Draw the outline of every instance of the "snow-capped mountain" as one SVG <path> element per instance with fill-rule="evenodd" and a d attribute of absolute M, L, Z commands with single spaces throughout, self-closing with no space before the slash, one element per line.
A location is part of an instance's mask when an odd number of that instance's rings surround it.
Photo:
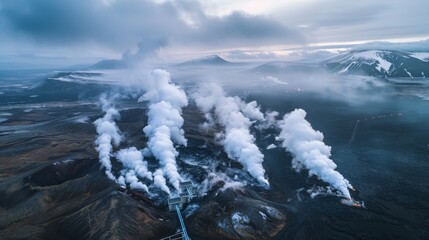
<path fill-rule="evenodd" d="M 407 77 L 422 78 L 429 77 L 429 63 L 421 59 L 416 57 L 415 53 L 402 52 L 398 51 L 378 50 L 365 50 L 361 51 L 351 51 L 332 58 L 322 63 L 324 67 L 331 71 L 341 74 L 350 74 L 365 75 L 383 77 Z"/>
<path fill-rule="evenodd" d="M 200 58 L 192 60 L 178 64 L 177 66 L 189 66 L 208 65 L 224 65 L 229 64 L 231 63 L 227 61 L 217 55 L 209 55 L 211 56 L 207 56 Z"/>

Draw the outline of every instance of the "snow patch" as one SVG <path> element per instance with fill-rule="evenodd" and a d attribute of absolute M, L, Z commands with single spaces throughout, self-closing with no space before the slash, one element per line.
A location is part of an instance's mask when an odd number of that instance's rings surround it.
<path fill-rule="evenodd" d="M 341 64 L 348 64 L 347 66 L 339 71 L 339 73 L 345 73 L 351 68 L 357 65 L 360 66 L 366 64 L 370 65 L 377 64 L 376 69 L 380 72 L 384 71 L 388 73 L 393 64 L 384 58 L 388 53 L 388 52 L 376 50 L 367 50 L 369 51 L 352 52 L 345 54 L 327 61 L 328 63 L 337 62 Z"/>
<path fill-rule="evenodd" d="M 244 226 L 242 225 L 247 225 L 250 221 L 248 216 L 243 213 L 239 212 L 235 212 L 232 216 L 231 219 L 232 223 L 234 227 L 234 228 Z"/>
<path fill-rule="evenodd" d="M 377 68 L 380 72 L 382 68 L 383 69 L 388 73 L 391 66 L 393 64 L 386 60 L 382 57 L 385 52 L 373 50 L 370 51 L 367 51 L 359 52 L 353 55 L 352 59 L 361 59 L 374 60 L 378 62 L 378 64 Z"/>
<path fill-rule="evenodd" d="M 347 72 L 350 67 L 355 64 L 357 63 L 355 62 L 350 63 L 346 68 L 345 68 L 340 71 L 339 72 L 339 73 L 343 73 Z"/>
<path fill-rule="evenodd" d="M 426 62 L 429 62 L 429 52 L 413 52 L 415 53 L 411 53 L 410 56 Z"/>
<path fill-rule="evenodd" d="M 412 74 L 405 68 L 404 67 L 404 71 L 408 74 L 410 78 L 413 78 Z"/>

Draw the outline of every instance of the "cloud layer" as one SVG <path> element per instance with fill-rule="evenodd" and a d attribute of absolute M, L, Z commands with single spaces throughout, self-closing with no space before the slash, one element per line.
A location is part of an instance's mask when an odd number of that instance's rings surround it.
<path fill-rule="evenodd" d="M 118 58 L 123 52 L 123 59 L 133 62 L 154 54 L 161 48 L 167 48 L 166 53 L 181 53 L 178 58 L 185 52 L 227 51 L 226 57 L 238 59 L 275 59 L 276 53 L 270 52 L 286 47 L 300 48 L 310 44 L 329 43 L 342 45 L 347 42 L 429 37 L 429 15 L 425 13 L 429 6 L 429 1 L 415 0 L 404 1 L 392 0 L 387 4 L 381 0 L 346 2 L 339 0 L 327 0 L 289 1 L 275 0 L 265 3 L 254 1 L 212 1 L 190 0 L 177 1 L 165 0 L 59 0 L 15 0 L 0 2 L 0 58 L 9 58 L 0 64 L 16 68 L 23 64 L 41 67 L 43 61 L 48 66 L 95 61 L 105 56 Z M 37 64 L 30 62 L 22 54 L 39 52 Z M 60 61 L 40 57 L 40 53 L 49 53 L 53 58 L 68 57 Z"/>
<path fill-rule="evenodd" d="M 273 44 L 296 43 L 302 43 L 304 38 L 297 30 L 287 27 L 279 22 L 264 16 L 247 14 L 243 12 L 236 12 L 223 16 L 208 16 L 198 1 L 161 1 L 139 0 L 96 0 L 92 1 L 80 0 L 66 0 L 62 1 L 50 0 L 33 1 L 29 0 L 17 0 L 13 1 L 3 1 L 0 6 L 0 30 L 6 34 L 3 40 L 14 41 L 18 38 L 46 44 L 67 47 L 71 45 L 99 45 L 120 51 L 130 50 L 124 55 L 125 59 L 145 56 L 168 44 L 192 48 L 199 47 L 203 48 L 257 46 Z"/>
<path fill-rule="evenodd" d="M 408 42 L 401 43 L 381 42 L 370 42 L 363 44 L 357 45 L 352 48 L 355 50 L 370 50 L 374 49 L 387 50 L 408 51 L 421 52 L 429 52 L 429 40 L 422 40 L 424 41 Z"/>

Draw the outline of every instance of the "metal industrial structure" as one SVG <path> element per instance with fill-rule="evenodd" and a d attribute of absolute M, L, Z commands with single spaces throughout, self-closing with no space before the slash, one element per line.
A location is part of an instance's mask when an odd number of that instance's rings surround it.
<path fill-rule="evenodd" d="M 184 209 L 184 205 L 188 203 L 194 196 L 195 195 L 195 191 L 193 185 L 191 181 L 184 181 L 186 182 L 181 182 L 180 187 L 181 192 L 178 197 L 170 198 L 168 200 L 168 207 L 169 211 L 176 211 L 177 214 L 180 222 L 181 227 L 181 231 L 178 232 L 172 235 L 162 239 L 160 240 L 190 240 L 189 236 L 188 236 L 185 224 L 182 216 L 180 210 Z"/>

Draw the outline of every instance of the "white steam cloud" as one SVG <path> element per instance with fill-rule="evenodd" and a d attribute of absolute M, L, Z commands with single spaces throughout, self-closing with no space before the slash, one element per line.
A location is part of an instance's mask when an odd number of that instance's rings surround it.
<path fill-rule="evenodd" d="M 139 180 L 135 171 L 133 170 L 122 170 L 121 173 L 122 175 L 118 178 L 117 183 L 123 186 L 124 186 L 128 183 L 131 189 L 136 189 L 145 191 L 149 193 L 149 190 L 147 186 Z"/>
<path fill-rule="evenodd" d="M 249 118 L 256 119 L 263 119 L 263 115 L 257 106 L 256 101 L 249 104 L 244 103 L 237 97 L 225 97 L 222 89 L 218 85 L 210 84 L 201 88 L 193 96 L 197 105 L 206 116 L 214 109 L 216 119 L 225 129 L 224 137 L 222 142 L 225 150 L 229 157 L 241 163 L 248 172 L 261 183 L 269 185 L 268 181 L 265 177 L 265 171 L 262 165 L 264 156 L 254 142 L 255 140 L 249 129 L 252 123 Z"/>
<path fill-rule="evenodd" d="M 120 131 L 116 124 L 114 120 L 120 118 L 119 112 L 115 108 L 111 106 L 110 102 L 107 99 L 105 94 L 100 97 L 100 101 L 102 105 L 102 110 L 106 113 L 103 117 L 98 119 L 94 122 L 98 136 L 95 142 L 96 144 L 96 149 L 99 154 L 99 160 L 101 164 L 105 169 L 105 173 L 110 179 L 115 181 L 116 179 L 112 173 L 112 166 L 110 158 L 111 157 L 113 145 L 118 146 L 122 138 Z"/>
<path fill-rule="evenodd" d="M 309 122 L 305 119 L 306 115 L 305 111 L 301 109 L 296 109 L 289 114 L 285 114 L 283 120 L 279 122 L 279 127 L 281 128 L 281 132 L 279 138 L 282 142 L 282 146 L 292 153 L 293 156 L 292 167 L 298 171 L 304 167 L 309 170 L 309 175 L 315 175 L 320 179 L 329 184 L 340 192 L 346 197 L 350 199 L 351 198 L 349 188 L 352 189 L 352 187 L 348 180 L 343 177 L 339 172 L 335 171 L 337 165 L 330 159 L 331 153 L 331 147 L 326 145 L 323 141 L 324 137 L 320 131 L 315 131 Z"/>
<path fill-rule="evenodd" d="M 177 86 L 171 83 L 170 75 L 167 71 L 156 69 L 152 73 L 149 79 L 148 86 L 148 92 L 141 97 L 138 101 L 149 101 L 148 120 L 148 124 L 143 130 L 149 139 L 148 147 L 157 160 L 158 159 L 162 168 L 162 171 L 157 170 L 154 174 L 155 185 L 164 191 L 170 193 L 165 180 L 164 176 L 167 178 L 169 183 L 177 190 L 179 190 L 181 177 L 178 171 L 176 160 L 178 153 L 174 147 L 174 143 L 180 144 L 186 146 L 187 142 L 182 128 L 184 121 L 182 116 L 182 108 L 188 105 L 188 100 L 184 91 Z"/>
<path fill-rule="evenodd" d="M 164 191 L 169 194 L 170 194 L 170 191 L 167 185 L 167 183 L 162 170 L 161 169 L 157 169 L 154 173 L 153 175 L 154 179 L 154 185 L 158 187 L 163 191 Z"/>
<path fill-rule="evenodd" d="M 277 119 L 276 119 L 279 114 L 278 112 L 274 111 L 267 111 L 265 114 L 264 121 L 263 121 L 256 127 L 261 130 L 270 128 L 274 126 L 277 126 Z"/>
<path fill-rule="evenodd" d="M 232 179 L 222 172 L 211 171 L 208 175 L 206 179 L 203 181 L 199 187 L 199 191 L 198 192 L 205 194 L 214 187 L 218 185 L 220 183 L 222 183 L 222 187 L 217 191 L 224 191 L 227 189 L 239 189 L 244 187 L 245 185 L 246 184 L 241 181 L 236 180 L 238 179 Z"/>
<path fill-rule="evenodd" d="M 123 165 L 128 170 L 125 174 L 125 178 L 124 176 L 119 177 L 118 183 L 125 186 L 125 182 L 129 184 L 132 189 L 140 189 L 148 192 L 148 187 L 143 183 L 138 178 L 152 180 L 152 173 L 148 170 L 147 163 L 143 159 L 143 155 L 139 150 L 134 147 L 124 149 L 120 150 L 116 155 L 116 157 Z"/>
<path fill-rule="evenodd" d="M 152 173 L 148 170 L 147 166 L 147 162 L 143 161 L 143 156 L 141 152 L 142 151 L 140 151 L 134 147 L 130 147 L 130 148 L 123 149 L 119 151 L 116 155 L 116 158 L 127 168 L 135 171 L 137 175 L 141 178 L 145 178 L 149 180 L 152 180 Z"/>
<path fill-rule="evenodd" d="M 96 149 L 99 154 L 99 158 L 101 165 L 105 168 L 105 172 L 108 178 L 123 186 L 129 185 L 133 189 L 143 190 L 144 191 L 149 192 L 147 185 L 146 185 L 139 180 L 145 178 L 151 181 L 152 179 L 152 174 L 147 167 L 147 163 L 143 159 L 142 153 L 134 147 L 123 149 L 116 153 L 116 159 L 123 164 L 124 168 L 120 171 L 121 175 L 117 180 L 112 171 L 111 157 L 113 154 L 113 146 L 118 146 L 122 139 L 121 133 L 115 122 L 120 116 L 118 111 L 115 109 L 107 98 L 104 93 L 100 98 L 102 109 L 105 113 L 103 117 L 98 119 L 94 122 L 98 136 L 96 140 Z"/>
<path fill-rule="evenodd" d="M 256 120 L 263 121 L 264 119 L 264 115 L 261 111 L 256 101 L 251 101 L 253 102 L 246 103 L 243 101 L 238 97 L 234 97 L 234 99 L 239 106 L 240 106 L 240 109 L 243 115 L 251 120 Z"/>

